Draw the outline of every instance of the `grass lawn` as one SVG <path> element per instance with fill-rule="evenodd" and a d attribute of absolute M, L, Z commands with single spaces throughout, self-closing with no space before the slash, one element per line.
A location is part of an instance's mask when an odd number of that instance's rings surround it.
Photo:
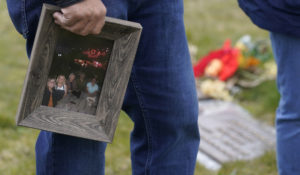
<path fill-rule="evenodd" d="M 8 17 L 6 7 L 0 6 L 0 31 L 1 35 L 0 44 L 0 113 L 0 175 L 31 175 L 35 174 L 34 146 L 38 131 L 36 130 L 25 128 L 15 126 L 14 119 L 28 62 L 25 50 L 25 42 L 23 38 L 16 33 Z M 256 28 L 238 7 L 236 0 L 185 0 L 185 22 L 187 35 L 189 42 L 197 46 L 199 50 L 198 56 L 202 56 L 212 49 L 219 48 L 225 39 L 229 38 L 234 41 L 245 34 L 249 34 L 256 38 L 268 38 L 268 33 Z M 121 115 L 113 144 L 109 145 L 106 152 L 106 174 L 111 175 L 127 175 L 131 174 L 131 170 L 129 144 L 129 135 L 133 125 L 129 118 L 123 112 Z M 274 116 L 274 112 L 279 98 L 274 81 L 269 81 L 254 89 L 245 91 L 237 97 L 247 109 L 259 119 L 266 123 L 273 124 Z M 227 164 L 218 172 L 209 171 L 197 164 L 196 175 L 276 175 L 276 165 L 274 152 L 270 152 L 257 159 L 249 161 L 240 161 Z"/>

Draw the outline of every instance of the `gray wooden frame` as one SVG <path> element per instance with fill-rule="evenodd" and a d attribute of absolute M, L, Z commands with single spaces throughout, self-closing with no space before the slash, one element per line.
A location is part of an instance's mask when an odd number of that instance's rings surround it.
<path fill-rule="evenodd" d="M 25 80 L 21 98 L 16 118 L 16 124 L 20 126 L 24 126 L 48 131 L 95 140 L 107 142 L 112 142 L 128 82 L 139 41 L 142 29 L 141 25 L 137 23 L 106 17 L 104 26 L 101 33 L 94 36 L 115 41 L 114 42 L 111 54 L 110 59 L 97 106 L 96 115 L 91 115 L 54 108 L 45 106 L 41 106 L 45 85 L 47 81 L 54 53 L 57 40 L 57 34 L 59 27 L 54 22 L 52 15 L 54 12 L 60 10 L 58 7 L 44 3 L 42 10 L 35 40 L 28 69 Z"/>

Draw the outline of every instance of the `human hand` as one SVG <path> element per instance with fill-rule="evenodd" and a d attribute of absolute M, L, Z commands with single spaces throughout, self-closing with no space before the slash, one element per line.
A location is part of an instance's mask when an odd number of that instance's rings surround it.
<path fill-rule="evenodd" d="M 60 25 L 63 28 L 67 30 L 80 35 L 85 36 L 89 34 L 99 34 L 105 22 L 106 8 L 102 2 L 101 0 L 83 0 L 83 1 L 61 9 L 61 12 L 55 12 L 53 15 L 56 24 Z"/>

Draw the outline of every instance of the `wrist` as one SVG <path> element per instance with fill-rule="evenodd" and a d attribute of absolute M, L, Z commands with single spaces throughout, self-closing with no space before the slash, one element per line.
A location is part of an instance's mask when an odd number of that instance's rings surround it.
<path fill-rule="evenodd" d="M 63 8 L 66 7 L 67 7 L 80 2 L 84 0 L 54 0 L 54 1 L 58 6 Z"/>

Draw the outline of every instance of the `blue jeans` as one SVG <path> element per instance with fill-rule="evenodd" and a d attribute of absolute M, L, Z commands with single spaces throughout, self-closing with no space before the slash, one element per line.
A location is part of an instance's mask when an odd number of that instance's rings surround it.
<path fill-rule="evenodd" d="M 113 0 L 104 0 L 109 16 L 139 22 L 143 27 L 143 31 L 123 105 L 123 109 L 130 117 L 135 124 L 130 139 L 131 143 L 132 173 L 136 175 L 193 175 L 196 161 L 196 157 L 199 146 L 199 133 L 197 124 L 198 108 L 195 85 L 188 49 L 183 20 L 183 0 Z M 48 132 L 41 131 L 36 144 L 37 175 L 104 175 L 104 162 L 105 143 Z M 40 12 L 42 0 L 8 0 L 9 11 L 17 30 L 27 38 L 27 50 L 30 54 Z"/>
<path fill-rule="evenodd" d="M 277 83 L 278 89 L 281 95 L 279 106 L 277 110 L 276 122 L 277 140 L 277 156 L 278 170 L 280 175 L 293 175 L 300 174 L 300 99 L 299 101 L 300 95 L 300 38 L 295 37 L 277 33 L 271 33 L 270 35 L 272 43 L 273 51 L 278 67 L 278 72 Z"/>

